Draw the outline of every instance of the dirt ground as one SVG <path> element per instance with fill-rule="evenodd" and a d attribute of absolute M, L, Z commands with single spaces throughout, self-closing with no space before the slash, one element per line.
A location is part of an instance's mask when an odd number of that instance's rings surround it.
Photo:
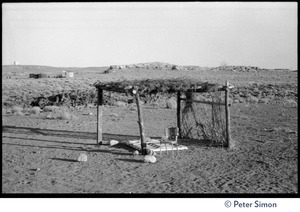
<path fill-rule="evenodd" d="M 67 120 L 45 119 L 43 113 L 21 116 L 6 114 L 2 118 L 2 193 L 9 193 L 173 193 L 285 193 L 298 193 L 298 177 L 297 173 L 298 155 L 297 133 L 298 117 L 297 106 L 292 105 L 266 104 L 234 104 L 231 108 L 232 137 L 235 142 L 235 147 L 229 150 L 210 146 L 202 142 L 179 140 L 179 143 L 187 146 L 188 150 L 179 151 L 174 159 L 170 153 L 164 152 L 156 154 L 157 160 L 156 164 L 144 163 L 141 155 L 136 156 L 132 154 L 134 150 L 122 144 L 111 146 L 107 143 L 100 146 L 96 144 L 96 108 L 85 109 L 72 112 L 78 118 Z M 112 107 L 104 106 L 103 128 L 104 141 L 108 142 L 112 139 L 120 141 L 136 138 L 140 135 L 137 120 L 137 112 L 129 107 Z M 154 138 L 163 136 L 165 126 L 176 126 L 176 109 L 146 108 L 144 110 L 144 121 L 148 136 Z M 88 156 L 88 162 L 77 162 L 77 158 L 82 152 Z M 94 115 L 84 115 L 90 112 Z"/>
<path fill-rule="evenodd" d="M 6 107 L 2 112 L 2 193 L 113 193 L 121 194 L 136 193 L 188 194 L 219 193 L 298 193 L 298 137 L 297 133 L 298 121 L 297 103 L 259 103 L 238 103 L 231 105 L 231 124 L 232 138 L 235 144 L 233 149 L 224 149 L 210 146 L 206 142 L 183 140 L 179 140 L 179 144 L 186 145 L 189 150 L 182 150 L 174 159 L 171 153 L 164 152 L 156 154 L 157 162 L 153 164 L 143 162 L 143 155 L 133 156 L 133 150 L 121 143 L 114 146 L 108 145 L 111 139 L 121 141 L 139 138 L 139 130 L 137 112 L 131 106 L 121 107 L 105 105 L 103 121 L 104 145 L 96 145 L 96 108 L 88 108 L 72 111 L 73 119 L 46 119 L 47 113 L 24 115 L 9 114 Z M 235 86 L 247 86 L 254 83 L 265 84 L 297 84 L 298 75 L 297 71 L 275 71 L 241 72 L 204 70 L 182 71 L 155 70 L 141 69 L 123 70 L 108 74 L 103 74 L 104 68 L 69 68 L 75 72 L 75 79 L 28 79 L 28 73 L 61 73 L 63 68 L 31 66 L 2 67 L 2 101 L 16 102 L 15 96 L 33 94 L 46 94 L 65 89 L 76 89 L 80 88 L 95 89 L 93 85 L 97 80 L 106 81 L 126 79 L 185 77 L 224 84 L 227 79 Z M 143 106 L 144 120 L 147 137 L 156 138 L 163 136 L 165 127 L 176 126 L 176 109 L 163 109 Z M 77 158 L 82 152 L 88 156 L 87 162 L 78 162 Z M 274 94 L 278 92 L 274 87 Z"/>

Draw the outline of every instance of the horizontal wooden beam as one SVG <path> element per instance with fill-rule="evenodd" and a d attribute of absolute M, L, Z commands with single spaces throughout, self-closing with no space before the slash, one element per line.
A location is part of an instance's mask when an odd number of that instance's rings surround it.
<path fill-rule="evenodd" d="M 225 103 L 210 102 L 206 101 L 192 100 L 188 100 L 188 101 L 193 102 L 207 104 L 213 105 L 211 104 L 217 105 L 221 105 L 225 106 Z M 187 101 L 187 99 L 185 98 L 180 98 L 180 100 L 182 100 Z"/>
<path fill-rule="evenodd" d="M 147 93 L 157 93 L 162 92 L 160 93 L 165 93 L 170 92 L 168 93 L 185 92 L 200 93 L 211 92 L 204 89 L 193 89 L 183 90 L 179 90 L 169 89 L 171 90 L 166 90 L 165 92 L 157 90 L 151 90 Z M 131 93 L 132 91 L 132 89 L 122 89 L 124 88 L 111 87 L 99 86 L 96 88 L 101 89 L 107 91 L 122 93 Z M 214 92 L 221 91 L 226 91 L 224 90 L 226 89 L 220 88 L 216 91 L 212 91 Z M 145 93 L 143 92 L 142 92 L 140 93 Z"/>

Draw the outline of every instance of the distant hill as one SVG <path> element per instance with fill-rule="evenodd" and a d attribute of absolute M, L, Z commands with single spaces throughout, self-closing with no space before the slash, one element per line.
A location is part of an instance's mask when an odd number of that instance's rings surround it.
<path fill-rule="evenodd" d="M 219 70 L 223 70 L 237 72 L 253 72 L 265 70 L 273 71 L 272 70 L 292 71 L 288 69 L 265 69 L 257 67 L 251 66 L 236 66 L 232 65 L 228 66 L 210 67 L 202 67 L 193 65 L 189 65 L 183 66 L 169 63 L 161 62 L 147 62 L 145 63 L 141 63 L 122 65 L 114 65 L 99 67 L 55 67 L 51 66 L 33 65 L 2 65 L 2 72 L 6 73 L 13 72 L 39 73 L 55 73 L 60 72 L 64 70 L 69 71 L 84 72 L 88 71 L 93 72 L 102 72 L 108 69 L 110 70 L 123 69 L 133 69 L 137 68 L 146 69 L 159 69 L 166 70 L 164 69 L 183 70 L 196 70 L 200 69 Z M 294 71 L 296 70 L 291 70 Z"/>
<path fill-rule="evenodd" d="M 21 73 L 19 72 L 34 73 L 57 73 L 65 70 L 68 71 L 80 72 L 91 71 L 103 71 L 108 68 L 106 67 L 83 67 L 85 68 L 77 67 L 57 67 L 49 66 L 31 65 L 3 65 L 2 68 L 2 73 L 9 73 L 14 72 Z"/>

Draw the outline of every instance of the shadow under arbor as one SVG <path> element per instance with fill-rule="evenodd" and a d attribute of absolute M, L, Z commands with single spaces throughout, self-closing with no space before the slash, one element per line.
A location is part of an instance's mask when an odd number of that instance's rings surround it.
<path fill-rule="evenodd" d="M 103 94 L 103 90 L 113 92 L 126 93 L 134 98 L 137 106 L 138 117 L 138 121 L 140 132 L 142 154 L 146 154 L 146 137 L 144 129 L 143 117 L 143 113 L 140 101 L 140 95 L 147 98 L 159 94 L 176 93 L 177 99 L 177 125 L 179 132 L 179 138 L 202 139 L 210 141 L 214 144 L 223 146 L 224 147 L 230 147 L 230 126 L 229 93 L 232 86 L 226 81 L 226 85 L 214 84 L 207 82 L 203 82 L 192 79 L 182 78 L 177 78 L 173 79 L 154 79 L 132 80 L 104 82 L 98 81 L 94 85 L 97 89 L 98 96 L 97 107 L 97 144 L 102 144 L 102 138 Z"/>

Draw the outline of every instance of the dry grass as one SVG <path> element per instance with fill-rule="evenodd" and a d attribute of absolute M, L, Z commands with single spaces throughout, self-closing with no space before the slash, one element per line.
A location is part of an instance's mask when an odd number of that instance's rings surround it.
<path fill-rule="evenodd" d="M 261 98 L 258 102 L 258 103 L 262 103 L 266 104 L 271 100 L 268 98 Z"/>
<path fill-rule="evenodd" d="M 191 79 L 198 81 L 213 83 L 225 84 L 224 80 L 228 80 L 232 84 L 238 89 L 233 89 L 231 94 L 233 98 L 241 103 L 249 102 L 254 104 L 259 103 L 278 101 L 281 100 L 269 96 L 277 90 L 280 94 L 284 94 L 281 90 L 285 91 L 285 96 L 296 101 L 298 96 L 294 97 L 297 92 L 297 73 L 286 71 L 259 71 L 259 79 L 256 73 L 240 72 L 236 74 L 222 70 L 218 71 L 214 71 L 211 69 L 201 69 L 181 71 L 167 71 L 146 69 L 138 68 L 123 70 L 112 75 L 105 75 L 98 72 L 89 72 L 89 68 L 78 69 L 74 70 L 77 73 L 73 79 L 68 78 L 66 79 L 48 78 L 42 79 L 28 79 L 28 73 L 38 73 L 42 72 L 49 73 L 53 72 L 54 75 L 61 72 L 62 68 L 46 67 L 41 67 L 37 68 L 33 66 L 25 67 L 12 67 L 5 69 L 3 74 L 13 71 L 22 72 L 25 74 L 23 78 L 5 79 L 2 86 L 2 106 L 9 109 L 15 105 L 21 105 L 25 107 L 34 106 L 40 106 L 42 109 L 44 105 L 30 104 L 36 99 L 43 96 L 48 98 L 49 97 L 64 93 L 69 94 L 74 94 L 79 100 L 74 104 L 67 101 L 62 104 L 71 106 L 89 103 L 94 103 L 96 100 L 96 90 L 93 84 L 97 82 L 99 74 L 101 74 L 101 83 L 124 80 L 130 82 L 137 80 L 142 81 L 145 79 L 153 79 L 150 81 L 144 81 L 143 90 L 150 91 L 154 89 L 157 84 L 161 87 L 157 90 L 177 89 L 178 82 L 183 90 L 195 83 L 192 82 L 186 83 Z M 152 101 L 152 98 L 147 99 L 142 97 L 140 98 L 148 104 L 164 108 L 166 107 L 166 102 L 162 101 L 158 102 Z M 246 99 L 247 93 L 252 94 L 262 91 L 262 98 L 268 97 L 269 100 L 265 99 L 261 100 L 262 99 L 255 95 L 257 99 Z M 255 82 L 257 84 L 256 88 L 252 91 L 243 87 L 254 86 Z M 123 96 L 119 94 L 114 95 L 116 100 L 120 100 Z M 55 102 L 51 102 L 45 105 L 56 105 Z M 272 87 L 266 85 L 270 83 L 275 85 Z M 77 91 L 81 92 L 73 92 L 73 90 Z M 243 92 L 245 90 L 250 92 Z M 16 71 L 14 68 L 18 68 Z"/>
<path fill-rule="evenodd" d="M 253 96 L 248 96 L 250 97 L 247 97 L 246 101 L 250 103 L 257 104 L 259 102 L 258 98 Z"/>
<path fill-rule="evenodd" d="M 30 112 L 34 114 L 40 114 L 41 110 L 39 107 L 35 107 L 31 108 L 31 111 Z"/>
<path fill-rule="evenodd" d="M 57 119 L 68 120 L 73 119 L 72 113 L 71 115 L 69 112 L 65 111 L 61 111 L 57 117 Z"/>
<path fill-rule="evenodd" d="M 10 108 L 2 108 L 2 114 L 4 115 L 8 113 L 11 113 L 15 115 L 20 115 L 22 116 L 26 114 L 28 115 L 33 114 L 40 114 L 41 109 L 39 107 L 27 108 L 23 108 L 20 106 L 14 106 Z"/>
<path fill-rule="evenodd" d="M 18 111 L 13 114 L 20 116 L 24 116 L 24 113 L 22 111 Z"/>
<path fill-rule="evenodd" d="M 18 106 L 13 106 L 11 111 L 14 113 L 19 112 L 20 112 L 24 109 L 22 107 Z"/>
<path fill-rule="evenodd" d="M 53 112 L 58 111 L 61 109 L 57 106 L 45 106 L 43 110 L 45 111 L 43 112 Z"/>
<path fill-rule="evenodd" d="M 284 99 L 284 103 L 286 104 L 297 105 L 297 102 L 295 100 L 291 99 Z"/>
<path fill-rule="evenodd" d="M 58 107 L 58 109 L 54 111 L 48 112 L 44 115 L 44 118 L 48 119 L 65 120 L 78 119 L 78 117 L 73 114 L 66 109 L 67 108 L 62 107 Z"/>
<path fill-rule="evenodd" d="M 13 114 L 17 115 L 22 116 L 24 115 L 23 110 L 24 109 L 20 106 L 13 106 L 11 110 Z"/>
<path fill-rule="evenodd" d="M 2 116 L 7 114 L 7 109 L 6 108 L 2 108 Z"/>

